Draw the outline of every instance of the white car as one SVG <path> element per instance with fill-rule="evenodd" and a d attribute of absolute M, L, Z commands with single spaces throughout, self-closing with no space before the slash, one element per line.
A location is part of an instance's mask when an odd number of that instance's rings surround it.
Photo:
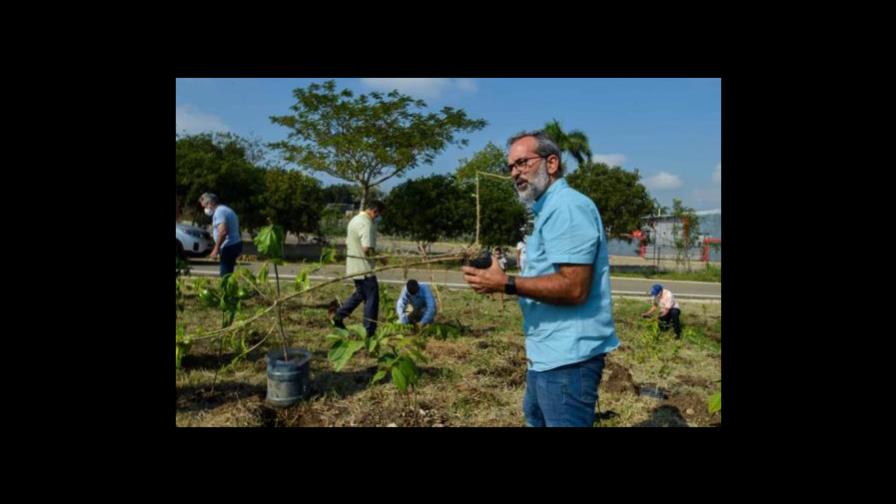
<path fill-rule="evenodd" d="M 195 226 L 184 224 L 176 224 L 176 252 L 179 257 L 190 256 L 203 256 L 208 255 L 214 246 L 214 242 L 210 233 L 204 229 Z"/>

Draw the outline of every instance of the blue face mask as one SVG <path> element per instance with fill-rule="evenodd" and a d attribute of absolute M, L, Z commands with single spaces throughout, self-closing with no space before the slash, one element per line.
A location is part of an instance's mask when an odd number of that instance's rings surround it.
<path fill-rule="evenodd" d="M 379 224 L 381 222 L 382 218 L 381 216 L 377 216 L 377 217 L 373 219 L 374 223 Z"/>

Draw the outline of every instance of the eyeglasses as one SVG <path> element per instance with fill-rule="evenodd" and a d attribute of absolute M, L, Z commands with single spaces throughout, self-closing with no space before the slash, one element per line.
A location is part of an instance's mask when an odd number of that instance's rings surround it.
<path fill-rule="evenodd" d="M 506 165 L 506 169 L 508 173 L 511 173 L 515 167 L 522 171 L 524 167 L 528 168 L 528 162 L 534 159 L 546 159 L 546 156 L 534 156 L 527 158 L 521 158 L 512 163 Z"/>

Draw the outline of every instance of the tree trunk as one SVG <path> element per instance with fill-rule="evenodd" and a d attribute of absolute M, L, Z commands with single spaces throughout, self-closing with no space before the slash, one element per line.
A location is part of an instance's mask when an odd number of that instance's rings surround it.
<path fill-rule="evenodd" d="M 361 198 L 359 211 L 364 211 L 366 208 L 367 199 L 369 192 L 370 186 L 365 182 L 361 182 Z"/>

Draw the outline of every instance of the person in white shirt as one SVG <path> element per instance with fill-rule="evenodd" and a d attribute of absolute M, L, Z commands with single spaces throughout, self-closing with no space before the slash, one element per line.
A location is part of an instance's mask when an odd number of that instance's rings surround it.
<path fill-rule="evenodd" d="M 502 249 L 497 246 L 494 250 L 494 255 L 495 259 L 498 263 L 502 271 L 506 270 L 507 262 L 507 258 Z"/>
<path fill-rule="evenodd" d="M 668 330 L 670 323 L 673 326 L 676 338 L 681 338 L 680 307 L 672 292 L 668 289 L 663 288 L 661 284 L 654 284 L 648 294 L 653 298 L 653 304 L 649 310 L 641 315 L 648 319 L 654 311 L 659 307 L 660 311 L 659 315 L 660 329 L 662 331 Z"/>
<path fill-rule="evenodd" d="M 517 243 L 516 248 L 516 253 L 517 265 L 520 272 L 522 272 L 524 267 L 524 263 L 526 254 L 526 249 L 525 236 L 523 236 L 522 240 Z"/>

